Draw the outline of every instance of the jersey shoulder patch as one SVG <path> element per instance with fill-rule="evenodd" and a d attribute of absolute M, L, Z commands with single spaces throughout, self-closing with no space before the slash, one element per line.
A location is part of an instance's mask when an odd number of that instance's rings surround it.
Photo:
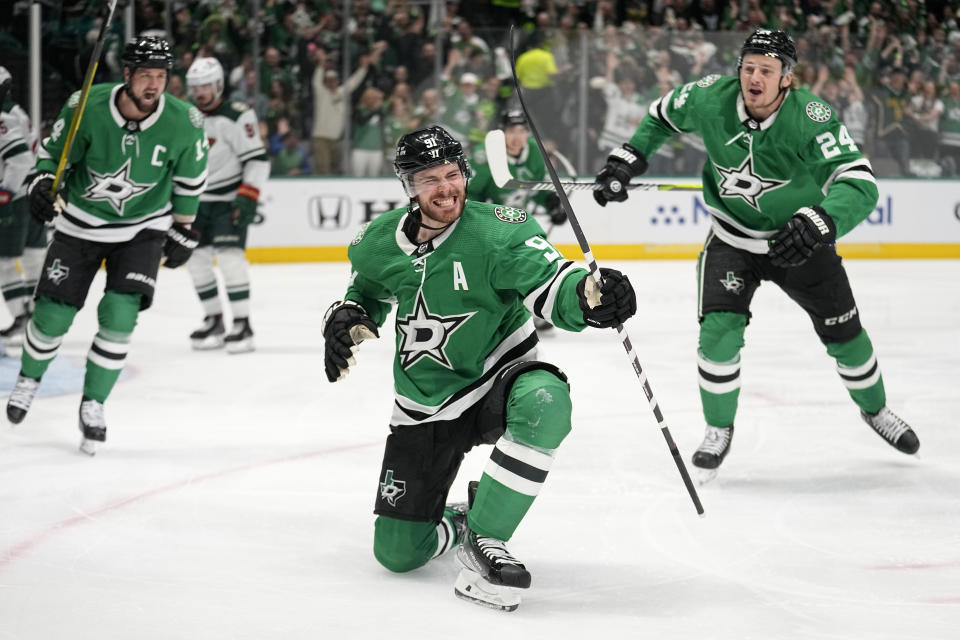
<path fill-rule="evenodd" d="M 501 221 L 513 224 L 519 224 L 525 222 L 527 219 L 527 214 L 525 210 L 513 207 L 497 206 L 494 210 L 495 216 Z"/>
<path fill-rule="evenodd" d="M 243 113 L 249 109 L 249 106 L 245 103 L 237 101 L 232 101 L 230 107 L 235 111 L 239 113 Z"/>
<path fill-rule="evenodd" d="M 824 103 L 819 101 L 809 101 L 805 108 L 805 112 L 808 117 L 815 122 L 820 123 L 824 123 L 830 120 L 832 115 L 832 111 L 830 107 Z"/>
<path fill-rule="evenodd" d="M 486 152 L 484 147 L 479 147 L 475 151 L 471 160 L 471 164 L 487 164 L 487 159 Z"/>
<path fill-rule="evenodd" d="M 354 238 L 351 242 L 351 245 L 354 246 L 358 245 L 363 239 L 365 235 L 367 229 L 371 223 L 367 222 L 362 225 Z"/>
<path fill-rule="evenodd" d="M 697 87 L 705 88 L 709 87 L 722 77 L 721 75 L 717 74 L 711 74 L 702 78 L 696 82 Z"/>
<path fill-rule="evenodd" d="M 80 96 L 81 92 L 79 90 L 72 93 L 67 102 L 67 106 L 70 108 L 74 108 L 78 106 L 80 101 Z"/>
<path fill-rule="evenodd" d="M 194 127 L 202 129 L 204 128 L 204 123 L 205 119 L 202 113 L 198 108 L 194 106 L 190 106 L 188 110 L 189 118 Z"/>

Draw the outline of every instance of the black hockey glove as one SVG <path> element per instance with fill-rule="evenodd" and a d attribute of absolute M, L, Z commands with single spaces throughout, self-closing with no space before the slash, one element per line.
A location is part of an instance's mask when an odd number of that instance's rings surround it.
<path fill-rule="evenodd" d="M 30 213 L 41 224 L 52 221 L 65 207 L 65 203 L 61 193 L 55 195 L 51 192 L 55 175 L 47 171 L 42 171 L 28 176 L 28 194 L 30 205 Z"/>
<path fill-rule="evenodd" d="M 801 207 L 777 233 L 770 237 L 768 255 L 772 265 L 779 267 L 791 267 L 801 265 L 807 261 L 816 250 L 823 246 L 834 244 L 836 239 L 836 224 L 821 206 Z"/>
<path fill-rule="evenodd" d="M 566 223 L 568 217 L 566 212 L 561 205 L 560 197 L 555 193 L 551 193 L 548 197 L 545 205 L 551 224 L 555 226 L 560 226 Z"/>
<path fill-rule="evenodd" d="M 345 377 L 349 371 L 349 367 L 355 364 L 354 354 L 362 340 L 379 337 L 377 325 L 360 305 L 351 301 L 336 301 L 325 312 L 323 330 L 325 342 L 324 366 L 328 381 L 335 382 Z"/>
<path fill-rule="evenodd" d="M 637 307 L 635 292 L 627 277 L 617 270 L 601 268 L 602 286 L 599 287 L 593 277 L 587 275 L 577 284 L 577 291 L 580 307 L 587 325 L 599 328 L 608 328 L 621 324 L 636 313 Z"/>
<path fill-rule="evenodd" d="M 162 265 L 168 268 L 176 268 L 186 263 L 199 242 L 199 233 L 178 222 L 174 222 L 172 226 L 167 232 L 167 237 L 163 249 L 163 254 L 166 258 Z"/>
<path fill-rule="evenodd" d="M 621 202 L 626 200 L 628 196 L 626 187 L 632 178 L 647 171 L 648 164 L 643 154 L 627 142 L 620 147 L 611 152 L 606 161 L 605 165 L 597 175 L 595 181 L 601 188 L 593 191 L 594 198 L 599 205 L 604 206 L 609 202 Z"/>

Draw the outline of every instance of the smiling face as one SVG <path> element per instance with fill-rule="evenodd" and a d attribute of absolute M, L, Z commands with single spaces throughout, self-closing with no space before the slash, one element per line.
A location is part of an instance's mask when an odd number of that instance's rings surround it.
<path fill-rule="evenodd" d="M 759 121 L 764 120 L 778 108 L 783 98 L 782 88 L 789 87 L 792 77 L 792 72 L 782 76 L 782 62 L 777 58 L 757 53 L 747 53 L 743 58 L 739 76 L 741 89 L 747 110 L 753 118 Z"/>
<path fill-rule="evenodd" d="M 444 227 L 456 221 L 462 213 L 466 197 L 466 180 L 458 164 L 454 162 L 436 166 L 418 172 L 412 176 L 412 183 L 424 222 L 431 227 Z"/>

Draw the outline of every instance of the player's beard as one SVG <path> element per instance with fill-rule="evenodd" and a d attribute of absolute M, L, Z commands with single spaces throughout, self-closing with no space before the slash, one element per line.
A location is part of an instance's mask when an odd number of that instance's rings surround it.
<path fill-rule="evenodd" d="M 136 96 L 127 84 L 126 91 L 127 95 L 133 102 L 136 107 L 140 112 L 148 115 L 152 113 L 158 108 L 160 98 L 163 92 L 162 90 L 151 90 L 142 92 L 140 97 Z M 150 96 L 154 99 L 151 103 L 145 103 L 142 98 Z"/>
<path fill-rule="evenodd" d="M 461 216 L 465 203 L 465 185 L 456 187 L 447 184 L 442 190 L 437 190 L 429 194 L 420 194 L 418 198 L 423 224 L 431 228 L 443 228 L 455 222 Z M 443 203 L 452 199 L 448 206 Z"/>

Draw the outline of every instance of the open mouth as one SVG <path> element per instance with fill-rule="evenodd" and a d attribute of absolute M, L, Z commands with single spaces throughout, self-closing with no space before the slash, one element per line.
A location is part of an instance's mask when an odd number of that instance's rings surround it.
<path fill-rule="evenodd" d="M 761 97 L 763 93 L 761 89 L 755 88 L 750 88 L 748 92 L 751 95 L 755 97 Z"/>

